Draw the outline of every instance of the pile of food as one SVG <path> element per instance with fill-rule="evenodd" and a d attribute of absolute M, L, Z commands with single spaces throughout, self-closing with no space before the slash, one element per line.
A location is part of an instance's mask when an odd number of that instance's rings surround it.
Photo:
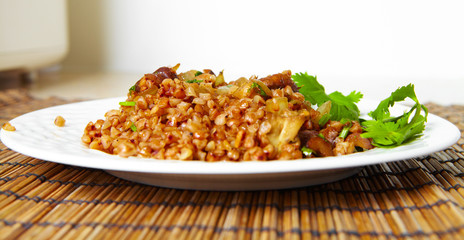
<path fill-rule="evenodd" d="M 296 86 L 304 75 L 293 76 L 289 70 L 262 78 L 255 77 L 243 78 L 227 83 L 222 72 L 217 75 L 207 69 L 201 71 L 193 70 L 177 74 L 178 65 L 171 67 L 162 67 L 150 74 L 146 74 L 129 89 L 127 100 L 120 103 L 119 109 L 110 110 L 105 114 L 105 118 L 90 123 L 86 126 L 82 140 L 90 148 L 125 157 L 135 156 L 158 159 L 217 161 L 283 160 L 344 155 L 373 148 L 373 139 L 363 137 L 365 131 L 359 120 L 359 111 L 355 106 L 354 117 L 335 116 L 331 111 L 340 112 L 340 107 L 347 107 L 352 114 L 349 104 L 338 106 L 334 95 L 322 102 L 308 102 L 311 98 L 299 92 L 303 85 Z"/>

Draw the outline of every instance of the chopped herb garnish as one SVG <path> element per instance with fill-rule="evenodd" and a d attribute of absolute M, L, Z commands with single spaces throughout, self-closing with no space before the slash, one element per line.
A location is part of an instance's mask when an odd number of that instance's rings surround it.
<path fill-rule="evenodd" d="M 352 126 L 345 126 L 342 130 L 339 135 L 339 137 L 345 139 L 349 133 L 349 131 L 351 127 Z"/>
<path fill-rule="evenodd" d="M 132 125 L 130 127 L 133 132 L 136 132 L 137 131 L 137 127 L 135 126 L 136 125 L 132 123 Z"/>
<path fill-rule="evenodd" d="M 191 83 L 200 83 L 204 81 L 202 80 L 192 79 L 194 80 L 188 80 L 184 82 Z"/>
<path fill-rule="evenodd" d="M 326 114 L 324 115 L 320 118 L 318 123 L 319 125 L 320 126 L 324 126 L 330 119 L 331 114 L 330 116 L 330 114 Z"/>
<path fill-rule="evenodd" d="M 255 88 L 257 89 L 259 94 L 262 96 L 267 96 L 266 92 L 263 89 L 258 83 L 254 82 L 253 82 L 249 90 L 247 91 L 251 91 L 251 89 Z"/>
<path fill-rule="evenodd" d="M 119 105 L 124 106 L 135 106 L 136 104 L 136 102 L 132 101 L 127 101 L 123 102 L 119 102 Z"/>
<path fill-rule="evenodd" d="M 340 123 L 345 124 L 349 123 L 348 125 L 344 126 L 339 135 L 339 137 L 345 139 L 347 137 L 352 126 L 353 125 L 352 122 L 349 122 L 351 121 L 345 118 L 344 118 L 340 120 Z"/>
<path fill-rule="evenodd" d="M 304 156 L 305 155 L 306 157 L 310 157 L 313 153 L 314 155 L 314 150 L 311 149 L 306 147 L 302 147 L 301 150 Z"/>
<path fill-rule="evenodd" d="M 341 124 L 345 124 L 349 122 L 350 122 L 350 120 L 346 118 L 342 118 L 340 121 Z M 351 127 L 351 122 L 350 125 Z"/>
<path fill-rule="evenodd" d="M 200 72 L 202 71 L 198 71 L 195 73 L 195 77 L 200 75 L 204 73 Z"/>
<path fill-rule="evenodd" d="M 131 92 L 135 91 L 136 86 L 134 84 L 133 86 L 129 88 L 129 93 L 131 93 Z"/>

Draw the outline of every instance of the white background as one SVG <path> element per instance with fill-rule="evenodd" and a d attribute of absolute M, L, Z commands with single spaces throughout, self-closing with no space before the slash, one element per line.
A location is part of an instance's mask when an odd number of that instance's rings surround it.
<path fill-rule="evenodd" d="M 234 80 L 238 77 L 255 75 L 263 76 L 289 69 L 295 72 L 306 72 L 318 76 L 319 81 L 330 91 L 337 90 L 348 92 L 355 89 L 363 92 L 366 98 L 383 98 L 398 87 L 410 83 L 415 84 L 417 93 L 424 102 L 431 101 L 444 104 L 464 103 L 462 93 L 464 86 L 464 1 L 391 1 L 361 0 L 347 1 L 340 0 L 318 1 L 256 1 L 248 0 L 224 1 L 202 0 L 193 1 L 181 0 L 167 1 L 133 0 L 69 0 L 70 31 L 70 53 L 63 66 L 66 71 L 102 71 L 141 74 L 154 71 L 159 66 L 181 64 L 180 71 L 209 68 L 216 72 L 224 69 L 226 80 Z"/>

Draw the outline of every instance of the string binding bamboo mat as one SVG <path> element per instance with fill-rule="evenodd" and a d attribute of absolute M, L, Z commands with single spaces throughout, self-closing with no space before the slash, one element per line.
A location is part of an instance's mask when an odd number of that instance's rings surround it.
<path fill-rule="evenodd" d="M 464 138 L 448 149 L 430 155 L 398 162 L 367 166 L 359 174 L 343 180 L 318 186 L 286 190 L 243 192 L 223 192 L 187 191 L 147 186 L 119 179 L 99 170 L 75 167 L 48 162 L 28 157 L 12 151 L 0 143 L 0 239 L 464 239 Z M 0 91 L 0 124 L 29 111 L 67 102 L 58 98 L 36 99 L 21 90 Z M 464 131 L 464 106 L 443 106 L 428 104 L 430 112 L 445 117 Z"/>

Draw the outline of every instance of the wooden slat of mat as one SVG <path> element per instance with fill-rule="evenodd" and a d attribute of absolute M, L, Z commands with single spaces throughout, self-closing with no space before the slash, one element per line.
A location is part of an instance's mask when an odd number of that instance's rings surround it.
<path fill-rule="evenodd" d="M 45 99 L 37 99 L 30 96 L 26 90 L 22 89 L 10 89 L 5 91 L 0 91 L 0 126 L 11 119 L 21 115 L 25 113 L 47 107 L 69 103 L 77 101 L 77 100 L 72 101 L 60 99 L 61 98 L 52 97 Z"/>
<path fill-rule="evenodd" d="M 419 176 L 426 173 L 422 168 L 406 173 L 392 171 L 389 175 L 379 174 L 382 168 L 368 167 L 360 176 L 322 186 L 283 191 L 243 192 L 222 193 L 218 192 L 184 191 L 152 187 L 128 183 L 103 173 L 81 169 L 77 175 L 75 168 L 66 168 L 56 165 L 47 172 L 36 177 L 25 186 L 36 186 L 25 192 L 26 187 L 21 187 L 19 193 L 13 191 L 15 184 L 5 181 L 1 186 L 1 193 L 10 192 L 9 197 L 14 197 L 15 201 L 9 201 L 0 211 L 0 217 L 7 221 L 3 229 L 14 237 L 30 234 L 39 234 L 43 237 L 56 237 L 60 239 L 85 237 L 120 237 L 134 234 L 155 239 L 168 237 L 174 234 L 188 238 L 211 236 L 222 237 L 221 232 L 233 238 L 238 237 L 239 229 L 244 228 L 243 237 L 274 238 L 311 236 L 322 238 L 333 236 L 360 238 L 364 236 L 393 237 L 423 236 L 430 237 L 457 236 L 462 233 L 463 209 L 439 183 L 432 184 L 427 177 Z M 22 168 L 15 173 L 21 175 L 37 167 L 11 164 L 10 168 Z M 235 211 L 230 208 L 234 205 L 251 211 Z M 233 225 L 225 225 L 225 218 L 243 220 L 239 221 L 228 221 Z M 400 183 L 396 190 L 386 182 Z M 63 179 L 63 175 L 73 175 L 71 179 Z M 397 177 L 402 178 L 395 182 L 391 179 Z M 401 167 L 391 163 L 391 167 Z M 7 198 L 3 198 L 0 202 L 5 202 Z M 21 177 L 11 181 L 19 181 Z"/>
<path fill-rule="evenodd" d="M 99 170 L 86 169 L 47 162 L 21 155 L 10 150 L 0 143 L 0 239 L 36 238 L 41 239 L 238 239 L 407 239 L 458 239 L 464 237 L 464 153 L 462 137 L 457 144 L 447 150 L 434 153 L 428 156 L 398 162 L 375 165 L 364 168 L 358 175 L 336 182 L 313 187 L 285 190 L 246 192 L 222 192 L 186 191 L 148 186 L 119 179 Z M 5 121 L 29 111 L 66 102 L 60 99 L 33 99 L 25 91 L 11 90 L 7 92 L 0 92 L 0 121 Z M 464 106 L 443 106 L 428 104 L 429 110 L 450 120 L 463 130 L 464 116 Z"/>

